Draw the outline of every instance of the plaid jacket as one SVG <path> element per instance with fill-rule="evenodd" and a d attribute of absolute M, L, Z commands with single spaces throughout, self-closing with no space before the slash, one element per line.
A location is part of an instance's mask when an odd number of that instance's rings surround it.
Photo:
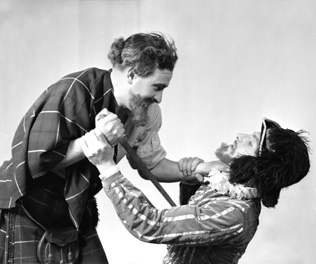
<path fill-rule="evenodd" d="M 15 133 L 12 145 L 12 159 L 4 162 L 0 169 L 0 208 L 14 208 L 18 199 L 26 194 L 33 179 L 45 176 L 64 158 L 70 141 L 80 137 L 95 127 L 95 116 L 104 108 L 108 108 L 111 112 L 115 111 L 114 97 L 111 92 L 112 86 L 109 72 L 95 68 L 91 68 L 86 70 L 67 75 L 45 90 L 27 112 L 20 123 Z M 62 172 L 66 182 L 64 190 L 64 196 L 69 206 L 70 216 L 76 228 L 78 228 L 89 193 L 90 198 L 102 188 L 96 168 L 85 158 L 80 162 L 66 168 Z M 133 137 L 139 146 L 138 154 L 143 158 L 148 167 L 152 167 L 165 156 L 165 152 L 161 146 L 157 133 L 161 125 L 161 114 L 158 106 L 154 106 L 151 111 L 154 116 L 149 125 Z M 130 134 L 136 133 L 130 124 L 129 130 Z"/>

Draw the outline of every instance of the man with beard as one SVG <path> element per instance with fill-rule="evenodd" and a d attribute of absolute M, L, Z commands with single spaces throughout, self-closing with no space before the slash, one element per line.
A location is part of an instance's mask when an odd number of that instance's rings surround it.
<path fill-rule="evenodd" d="M 173 40 L 167 40 L 160 32 L 152 34 L 134 34 L 125 40 L 121 37 L 113 42 L 108 56 L 113 66 L 109 71 L 93 68 L 67 75 L 45 90 L 24 116 L 15 134 L 12 145 L 12 158 L 0 167 L 0 262 L 29 263 L 85 263 L 89 264 L 108 263 L 106 256 L 96 231 L 98 216 L 97 208 L 94 196 L 99 192 L 102 187 L 97 170 L 85 157 L 79 144 L 81 136 L 97 127 L 115 147 L 115 159 L 118 163 L 126 152 L 115 143 L 125 134 L 129 142 L 147 166 L 162 181 L 177 181 L 183 178 L 183 173 L 179 170 L 178 163 L 167 160 L 165 151 L 160 144 L 158 133 L 161 123 L 161 113 L 158 105 L 162 99 L 163 90 L 169 85 L 177 59 L 176 49 Z M 199 160 L 188 164 L 194 170 Z"/>
<path fill-rule="evenodd" d="M 112 202 L 119 217 L 129 232 L 139 240 L 150 243 L 167 244 L 168 252 L 162 263 L 185 264 L 234 264 L 238 262 L 252 239 L 257 229 L 262 204 L 267 207 L 274 207 L 278 202 L 281 189 L 296 183 L 306 176 L 310 166 L 307 139 L 302 135 L 304 131 L 295 132 L 289 129 L 283 129 L 274 121 L 263 119 L 261 132 L 250 134 L 238 134 L 234 143 L 230 145 L 224 144 L 216 151 L 216 155 L 228 166 L 228 170 L 222 171 L 213 168 L 212 163 L 200 163 L 194 173 L 205 175 L 207 179 L 190 199 L 188 204 L 167 209 L 156 209 L 141 191 L 131 184 L 121 173 L 112 159 L 113 150 L 107 143 L 101 131 L 97 129 L 92 133 L 88 133 L 83 137 L 82 144 L 85 155 L 99 170 L 104 190 Z M 185 166 L 187 160 L 183 159 L 180 166 Z"/>

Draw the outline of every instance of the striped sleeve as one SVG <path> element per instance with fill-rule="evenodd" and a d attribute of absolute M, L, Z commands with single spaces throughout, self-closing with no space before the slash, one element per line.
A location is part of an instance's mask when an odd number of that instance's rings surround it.
<path fill-rule="evenodd" d="M 213 203 L 209 201 L 198 205 L 184 205 L 161 210 L 152 206 L 150 202 L 143 193 L 129 182 L 129 181 L 119 173 L 103 181 L 104 189 L 107 195 L 111 199 L 117 214 L 129 232 L 139 240 L 150 243 L 163 244 L 186 245 L 214 245 L 219 244 L 233 236 L 236 236 L 243 231 L 243 216 L 240 209 L 232 204 L 218 201 Z"/>

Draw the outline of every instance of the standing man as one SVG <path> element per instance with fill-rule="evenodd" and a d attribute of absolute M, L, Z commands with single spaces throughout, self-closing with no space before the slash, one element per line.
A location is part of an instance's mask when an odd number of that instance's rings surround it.
<path fill-rule="evenodd" d="M 79 143 L 81 136 L 97 127 L 114 146 L 125 133 L 129 142 L 148 167 L 160 181 L 178 181 L 195 168 L 199 160 L 195 159 L 181 172 L 177 163 L 166 159 L 166 152 L 160 144 L 158 133 L 161 126 L 161 113 L 158 105 L 161 101 L 164 89 L 169 85 L 177 59 L 176 48 L 173 41 L 168 40 L 161 34 L 134 34 L 125 40 L 121 37 L 114 41 L 108 56 L 114 67 L 108 71 L 93 68 L 67 75 L 46 89 L 26 113 L 16 131 L 12 145 L 12 158 L 0 167 L 0 263 L 31 263 L 108 263 L 107 259 L 96 231 L 98 219 L 97 207 L 94 196 L 102 187 L 97 170 L 86 158 Z M 116 144 L 114 158 L 118 162 L 126 153 Z"/>

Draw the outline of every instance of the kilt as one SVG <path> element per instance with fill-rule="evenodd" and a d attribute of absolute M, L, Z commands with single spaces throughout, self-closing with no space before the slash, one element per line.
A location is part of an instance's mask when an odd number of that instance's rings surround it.
<path fill-rule="evenodd" d="M 19 205 L 12 209 L 2 209 L 0 221 L 0 263 L 39 264 L 37 257 L 37 247 L 39 242 L 45 231 L 25 214 L 21 206 Z M 76 264 L 108 264 L 107 259 L 100 240 L 97 233 L 96 228 L 89 228 L 91 229 L 80 230 L 78 232 L 80 251 L 79 258 Z"/>

